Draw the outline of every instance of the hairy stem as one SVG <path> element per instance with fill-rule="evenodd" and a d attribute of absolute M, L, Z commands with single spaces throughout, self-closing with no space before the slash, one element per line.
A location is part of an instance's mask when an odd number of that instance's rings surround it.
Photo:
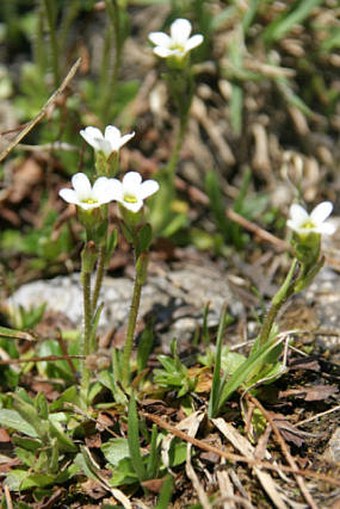
<path fill-rule="evenodd" d="M 90 380 L 90 370 L 87 365 L 87 358 L 91 352 L 91 331 L 92 317 L 91 294 L 91 274 L 83 266 L 81 276 L 83 291 L 83 332 L 81 348 L 81 354 L 85 356 L 85 357 L 81 364 L 81 394 L 86 404 L 87 403 Z"/>
<path fill-rule="evenodd" d="M 257 348 L 259 348 L 266 344 L 269 340 L 271 331 L 277 315 L 285 301 L 291 296 L 294 291 L 294 284 L 292 284 L 298 262 L 298 260 L 294 259 L 284 282 L 275 295 L 272 300 L 271 306 L 264 320 L 258 340 L 255 344 Z"/>
<path fill-rule="evenodd" d="M 139 307 L 140 303 L 141 293 L 145 278 L 147 261 L 147 257 L 144 252 L 139 259 L 143 261 L 140 263 L 136 262 L 136 275 L 134 283 L 133 293 L 131 303 L 125 344 L 123 353 L 122 368 L 122 380 L 124 388 L 128 386 L 130 379 L 130 360 L 133 348 L 133 344 Z"/>
<path fill-rule="evenodd" d="M 91 309 L 92 307 L 92 313 L 95 313 L 97 306 L 101 288 L 103 280 L 105 267 L 106 252 L 104 244 L 99 246 L 98 252 L 98 256 L 97 269 L 95 283 L 93 291 L 92 302 Z"/>

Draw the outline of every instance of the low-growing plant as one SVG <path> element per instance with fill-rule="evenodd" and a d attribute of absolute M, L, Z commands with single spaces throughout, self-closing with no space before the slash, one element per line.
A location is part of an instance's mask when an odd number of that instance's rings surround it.
<path fill-rule="evenodd" d="M 41 164 L 45 171 L 71 175 L 72 188 L 64 186 L 58 194 L 70 207 L 60 220 L 43 193 L 39 198 L 40 226 L 17 232 L 9 226 L 14 217 L 9 213 L 5 229 L 0 233 L 0 247 L 5 251 L 7 275 L 11 254 L 29 258 L 28 268 L 52 275 L 73 248 L 73 231 L 66 226 L 67 216 L 78 221 L 76 239 L 83 244 L 77 266 L 81 267 L 83 322 L 79 330 L 61 331 L 50 337 L 37 337 L 30 331 L 42 321 L 46 307 L 19 308 L 11 317 L 12 328 L 0 327 L 0 379 L 4 391 L 0 398 L 0 425 L 9 431 L 16 459 L 4 476 L 7 489 L 17 495 L 31 491 L 36 502 L 53 495 L 55 487 L 88 478 L 98 483 L 125 507 L 132 507 L 125 493 L 150 495 L 153 480 L 159 495 L 154 509 L 169 508 L 178 470 L 185 462 L 189 478 L 190 449 L 179 434 L 170 440 L 155 424 L 149 429 L 143 413 L 141 399 L 150 394 L 150 405 L 174 401 L 174 420 L 200 406 L 206 413 L 207 428 L 227 409 L 228 400 L 240 392 L 245 395 L 264 383 L 271 383 L 285 372 L 282 357 L 285 339 L 277 324 L 278 314 L 287 300 L 308 286 L 322 267 L 321 236 L 335 231 L 327 220 L 333 208 L 330 202 L 319 203 L 309 215 L 301 205 L 292 204 L 287 225 L 292 231 L 291 246 L 293 258 L 289 271 L 273 297 L 248 355 L 232 352 L 224 338 L 230 321 L 226 307 L 222 311 L 216 336 L 208 326 L 209 303 L 203 312 L 202 334 L 193 341 L 195 366 L 191 369 L 176 351 L 181 336 L 170 343 L 170 355 L 153 355 L 158 338 L 152 323 L 147 323 L 138 341 L 136 361 L 133 356 L 137 321 L 153 241 L 163 236 L 211 250 L 227 259 L 233 248 L 246 249 L 250 236 L 226 214 L 226 200 L 221 187 L 221 177 L 213 168 L 205 174 L 200 196 L 214 223 L 209 231 L 191 221 L 188 204 L 177 200 L 176 177 L 201 66 L 204 80 L 227 84 L 230 140 L 235 147 L 249 141 L 245 118 L 252 114 L 253 102 L 247 103 L 247 86 L 262 83 L 280 97 L 290 115 L 299 112 L 317 122 L 310 97 L 321 95 L 320 107 L 335 112 L 336 96 L 320 78 L 302 88 L 293 70 L 285 68 L 277 50 L 283 38 L 297 25 L 308 18 L 314 31 L 318 31 L 311 13 L 322 3 L 318 0 L 281 5 L 282 13 L 263 23 L 270 2 L 248 1 L 247 10 L 237 2 L 221 8 L 216 16 L 208 1 L 195 0 L 182 6 L 175 2 L 165 24 L 171 32 L 150 32 L 153 53 L 160 58 L 160 69 L 177 121 L 168 161 L 148 180 L 138 171 L 122 171 L 120 150 L 136 136 L 134 131 L 124 134 L 109 121 L 126 127 L 138 106 L 125 110 L 139 95 L 139 80 L 120 80 L 124 46 L 130 31 L 128 1 L 55 2 L 43 0 L 21 17 L 17 15 L 17 3 L 5 1 L 9 43 L 20 37 L 35 39 L 33 61 L 22 66 L 13 107 L 21 123 L 39 115 L 48 117 L 49 129 L 42 127 L 31 136 L 41 144 L 36 149 L 49 155 Z M 135 276 L 122 348 L 112 347 L 103 369 L 98 354 L 99 323 L 106 296 L 102 294 L 104 276 L 117 247 L 133 253 Z M 73 22 L 91 9 L 107 12 L 103 27 L 103 50 L 95 72 L 83 70 L 78 79 L 76 94 L 71 86 L 58 89 L 65 60 L 67 35 Z M 242 155 L 229 172 L 245 169 L 233 190 L 230 210 L 251 221 L 259 218 L 267 226 L 263 213 L 268 207 L 268 195 L 250 192 L 251 185 L 257 186 L 256 177 Z M 211 79 L 208 65 L 196 65 L 224 24 L 232 26 L 222 57 Z M 332 30 L 323 38 L 319 49 L 324 59 L 336 45 L 337 37 Z M 316 63 L 303 57 L 297 60 L 306 74 L 314 72 Z M 198 33 L 191 35 L 192 23 L 179 15 L 195 11 Z M 94 151 L 79 150 L 81 139 L 73 133 L 90 122 L 79 134 Z M 260 50 L 262 61 L 249 59 L 251 45 Z M 12 87 L 10 74 L 6 75 L 6 100 Z M 58 91 L 41 111 L 52 87 Z M 256 415 L 257 427 L 262 432 L 265 420 Z M 51 386 L 42 392 L 39 376 Z M 164 429 L 176 429 L 163 419 Z M 2 178 L 12 171 L 1 167 Z M 295 194 L 303 201 L 301 188 Z M 0 160 L 9 154 L 5 151 L 0 154 Z M 32 150 L 28 144 L 20 149 Z"/>

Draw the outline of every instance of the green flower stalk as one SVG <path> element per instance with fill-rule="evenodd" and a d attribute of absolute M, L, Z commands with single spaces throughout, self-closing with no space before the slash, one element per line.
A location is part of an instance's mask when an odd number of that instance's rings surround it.
<path fill-rule="evenodd" d="M 290 217 L 287 222 L 287 226 L 293 230 L 292 240 L 295 256 L 287 276 L 284 282 L 272 300 L 271 306 L 263 324 L 260 335 L 255 344 L 255 348 L 259 348 L 265 345 L 269 340 L 276 317 L 282 306 L 289 297 L 305 288 L 317 274 L 323 265 L 323 258 L 321 255 L 321 240 L 322 234 L 333 234 L 335 230 L 334 226 L 328 222 L 326 220 L 332 212 L 333 206 L 331 202 L 322 202 L 314 208 L 314 210 L 309 215 L 304 208 L 297 204 L 293 204 L 290 209 Z"/>
<path fill-rule="evenodd" d="M 65 188 L 59 191 L 59 196 L 68 203 L 76 205 L 79 219 L 86 231 L 86 242 L 82 252 L 81 259 L 82 264 L 81 273 L 81 280 L 83 291 L 83 333 L 81 347 L 81 353 L 85 358 L 81 365 L 81 393 L 83 401 L 87 404 L 90 379 L 90 372 L 86 364 L 87 357 L 94 352 L 95 346 L 93 338 L 95 331 L 93 330 L 95 311 L 91 294 L 91 278 L 98 256 L 98 245 L 100 245 L 107 230 L 107 204 L 115 199 L 115 192 L 112 184 L 112 180 L 105 177 L 99 177 L 92 186 L 87 176 L 82 173 L 78 173 L 72 177 L 73 189 Z"/>
<path fill-rule="evenodd" d="M 95 151 L 95 164 L 97 176 L 113 177 L 118 173 L 119 159 L 119 152 L 122 146 L 126 144 L 130 139 L 134 137 L 135 133 L 133 132 L 122 135 L 120 130 L 112 125 L 108 125 L 102 133 L 97 127 L 89 126 L 79 132 L 84 139 Z M 98 248 L 98 254 L 96 278 L 93 292 L 92 305 L 93 312 L 97 311 L 96 310 L 105 270 L 105 265 L 108 260 L 111 251 L 108 245 L 108 211 L 106 206 L 101 209 L 106 218 L 106 222 L 102 221 L 102 233 Z M 104 226 L 106 223 L 106 229 Z"/>
<path fill-rule="evenodd" d="M 143 211 L 144 200 L 155 193 L 159 190 L 159 184 L 155 181 L 150 179 L 143 182 L 139 173 L 135 172 L 128 172 L 124 177 L 121 183 L 118 179 L 112 179 L 112 186 L 115 192 L 115 199 L 119 204 L 122 220 L 122 227 L 125 238 L 134 247 L 136 273 L 128 321 L 127 331 L 121 366 L 122 384 L 126 389 L 130 381 L 131 368 L 130 363 L 138 313 L 142 289 L 146 279 L 148 256 L 149 247 L 152 239 L 152 232 L 151 227 L 148 223 L 144 224 Z"/>
<path fill-rule="evenodd" d="M 228 380 L 224 379 L 222 383 L 218 383 L 220 355 L 216 362 L 215 374 L 215 397 L 210 399 L 209 414 L 211 418 L 221 411 L 228 398 L 241 386 L 249 388 L 264 380 L 275 379 L 281 372 L 281 366 L 279 362 L 279 358 L 282 352 L 282 344 L 277 335 L 278 330 L 275 321 L 280 310 L 288 298 L 305 288 L 317 274 L 321 268 L 324 260 L 321 254 L 321 240 L 322 234 L 332 234 L 335 230 L 334 226 L 326 220 L 331 213 L 333 207 L 330 202 L 324 202 L 318 205 L 309 215 L 301 205 L 293 204 L 290 209 L 290 217 L 286 225 L 293 230 L 292 243 L 295 253 L 290 269 L 283 283 L 273 298 L 268 312 L 265 318 L 259 335 L 256 340 L 248 358 L 244 360 L 232 374 Z"/>
<path fill-rule="evenodd" d="M 173 149 L 170 159 L 166 167 L 160 172 L 159 179 L 162 185 L 161 191 L 158 195 L 153 208 L 153 223 L 158 230 L 161 230 L 164 224 L 168 223 L 171 204 L 175 196 L 175 172 L 179 159 L 180 151 L 183 143 L 188 121 L 190 109 L 194 92 L 194 82 L 190 60 L 190 52 L 203 42 L 203 35 L 197 34 L 190 37 L 192 29 L 191 23 L 187 19 L 178 18 L 170 25 L 170 36 L 162 32 L 153 32 L 149 34 L 149 39 L 155 46 L 152 51 L 159 57 L 165 59 L 167 67 L 164 77 L 167 83 L 170 95 L 177 109 L 179 117 L 179 124 Z"/>
<path fill-rule="evenodd" d="M 194 87 L 192 72 L 190 62 L 190 52 L 202 43 L 204 39 L 202 34 L 197 34 L 190 37 L 192 29 L 191 23 L 185 19 L 179 18 L 172 23 L 170 29 L 170 36 L 162 32 L 153 32 L 149 34 L 149 39 L 155 46 L 153 51 L 157 56 L 166 60 L 168 71 L 165 76 L 172 98 L 177 108 L 180 118 L 180 124 L 179 135 L 175 147 L 174 154 L 180 150 L 178 139 L 183 140 L 185 130 L 188 118 L 188 114 L 191 104 L 193 95 Z"/>

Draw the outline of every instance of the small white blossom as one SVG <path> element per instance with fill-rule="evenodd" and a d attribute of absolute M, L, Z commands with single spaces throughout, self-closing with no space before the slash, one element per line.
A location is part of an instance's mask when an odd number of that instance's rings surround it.
<path fill-rule="evenodd" d="M 115 193 L 113 188 L 110 184 L 112 180 L 105 177 L 100 177 L 97 179 L 92 187 L 88 177 L 83 173 L 77 173 L 72 178 L 72 183 L 73 189 L 68 188 L 64 188 L 59 191 L 60 197 L 68 203 L 77 205 L 83 209 L 88 210 L 102 206 L 100 205 L 106 204 L 115 199 Z"/>
<path fill-rule="evenodd" d="M 301 205 L 295 204 L 291 205 L 290 210 L 290 218 L 287 222 L 287 226 L 297 233 L 300 234 L 307 234 L 312 233 L 327 234 L 332 235 L 335 231 L 335 226 L 326 221 L 326 220 L 330 215 L 333 209 L 333 203 L 326 201 L 317 205 L 309 215 Z"/>
<path fill-rule="evenodd" d="M 191 23 L 187 19 L 178 18 L 170 25 L 170 36 L 163 32 L 153 32 L 148 35 L 149 39 L 155 46 L 153 50 L 156 55 L 162 58 L 174 57 L 181 60 L 193 49 L 198 46 L 203 42 L 203 35 L 197 34 L 191 37 L 190 36 L 192 29 Z"/>
<path fill-rule="evenodd" d="M 114 192 L 116 201 L 117 201 L 127 209 L 136 214 L 142 207 L 145 199 L 158 191 L 160 185 L 154 180 L 147 180 L 143 182 L 140 174 L 132 171 L 127 173 L 126 173 L 121 183 L 118 179 L 110 179 L 111 188 Z"/>
<path fill-rule="evenodd" d="M 118 152 L 120 148 L 130 140 L 135 134 L 134 132 L 127 134 L 122 136 L 119 129 L 112 125 L 108 125 L 105 129 L 104 135 L 97 127 L 88 126 L 84 129 L 80 131 L 80 135 L 84 138 L 87 143 L 93 147 L 95 151 L 100 151 L 104 153 L 107 158 L 114 152 Z"/>

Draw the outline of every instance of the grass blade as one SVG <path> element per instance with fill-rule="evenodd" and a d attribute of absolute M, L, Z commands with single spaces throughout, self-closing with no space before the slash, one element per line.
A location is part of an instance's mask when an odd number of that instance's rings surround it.
<path fill-rule="evenodd" d="M 322 3 L 322 0 L 300 0 L 295 3 L 292 9 L 289 13 L 285 12 L 274 20 L 266 29 L 264 32 L 264 41 L 268 44 L 270 44 L 281 39 L 296 25 L 304 21 L 310 14 L 314 8 Z"/>
<path fill-rule="evenodd" d="M 222 343 L 226 317 L 226 308 L 224 307 L 221 314 L 217 336 L 216 345 L 215 367 L 214 370 L 212 383 L 212 387 L 209 400 L 208 409 L 208 413 L 209 417 L 214 416 L 219 403 L 219 400 L 222 387 L 221 381 L 221 363 Z"/>

